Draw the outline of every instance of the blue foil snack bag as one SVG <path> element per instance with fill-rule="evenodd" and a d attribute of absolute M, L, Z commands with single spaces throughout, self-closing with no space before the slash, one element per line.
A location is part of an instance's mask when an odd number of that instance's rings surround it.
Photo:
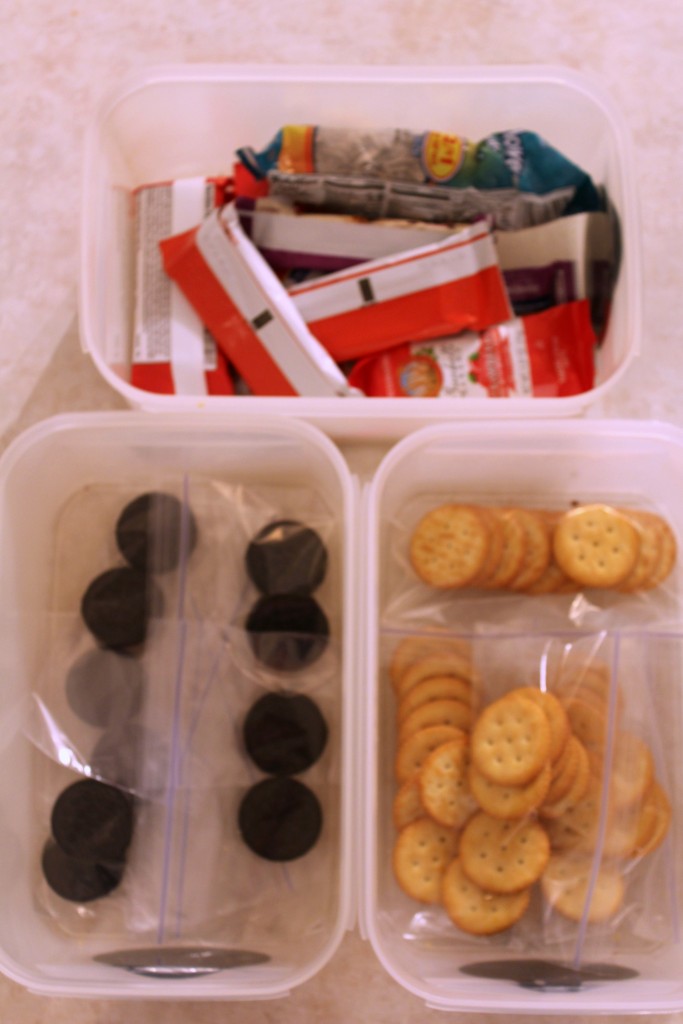
<path fill-rule="evenodd" d="M 236 152 L 240 162 L 257 178 L 269 180 L 271 193 L 316 208 L 371 217 L 403 217 L 436 221 L 468 221 L 487 216 L 497 229 L 515 229 L 574 213 L 604 210 L 606 200 L 589 175 L 533 131 L 515 130 L 496 132 L 476 143 L 444 131 L 417 133 L 399 129 L 371 131 L 308 125 L 288 125 L 280 130 L 266 148 L 258 152 L 246 146 Z"/>

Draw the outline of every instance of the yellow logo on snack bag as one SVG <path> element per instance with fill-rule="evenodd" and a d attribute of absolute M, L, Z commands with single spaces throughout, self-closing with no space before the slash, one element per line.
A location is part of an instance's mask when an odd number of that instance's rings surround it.
<path fill-rule="evenodd" d="M 278 162 L 278 169 L 287 173 L 310 173 L 314 172 L 313 159 L 314 136 L 315 132 L 314 126 L 306 125 L 286 125 L 282 130 L 282 144 Z"/>
<path fill-rule="evenodd" d="M 399 368 L 398 377 L 399 389 L 405 395 L 413 397 L 434 397 L 439 395 L 443 382 L 442 373 L 436 361 L 427 355 L 413 355 Z"/>
<path fill-rule="evenodd" d="M 465 151 L 465 142 L 458 136 L 453 134 L 441 132 L 429 132 L 424 135 L 423 148 L 423 160 L 425 172 L 428 178 L 437 182 L 446 182 L 455 176 L 462 165 Z"/>

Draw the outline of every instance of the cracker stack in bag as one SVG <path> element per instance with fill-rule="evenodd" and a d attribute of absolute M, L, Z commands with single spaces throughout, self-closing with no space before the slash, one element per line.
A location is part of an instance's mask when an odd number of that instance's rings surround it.
<path fill-rule="evenodd" d="M 397 706 L 397 747 L 393 769 L 397 785 L 393 806 L 393 822 L 397 833 L 392 856 L 393 875 L 405 893 L 423 904 L 442 905 L 455 925 L 469 934 L 490 935 L 506 930 L 525 916 L 536 885 L 546 904 L 565 919 L 595 923 L 612 919 L 623 905 L 629 868 L 661 845 L 669 827 L 671 812 L 665 791 L 655 775 L 652 751 L 641 738 L 621 726 L 623 703 L 618 689 L 611 695 L 609 669 L 599 663 L 565 665 L 552 680 L 552 692 L 533 685 L 519 687 L 488 703 L 467 642 L 455 638 L 407 637 L 396 647 L 389 672 Z"/>

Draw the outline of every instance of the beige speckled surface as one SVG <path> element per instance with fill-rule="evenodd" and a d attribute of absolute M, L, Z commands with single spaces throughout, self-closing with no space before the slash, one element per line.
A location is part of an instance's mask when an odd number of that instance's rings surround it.
<path fill-rule="evenodd" d="M 610 397 L 604 411 L 616 415 L 662 418 L 683 426 L 683 321 L 681 241 L 683 202 L 680 180 L 683 152 L 683 12 L 669 0 L 423 0 L 290 0 L 286 4 L 267 0 L 148 0 L 143 4 L 129 0 L 4 0 L 0 5 L 0 435 L 3 446 L 25 427 L 55 412 L 73 409 L 116 409 L 124 406 L 80 353 L 75 319 L 82 136 L 96 101 L 115 86 L 123 73 L 153 63 L 182 61 L 389 64 L 557 63 L 595 74 L 621 107 L 635 142 L 635 176 L 641 196 L 646 354 Z M 139 1024 L 154 1020 L 253 1024 L 272 1021 L 425 1023 L 444 1019 L 391 981 L 358 933 L 351 933 L 325 970 L 281 1003 L 217 1004 L 86 1002 L 47 999 L 28 994 L 12 981 L 0 979 L 0 1020 L 17 1024 Z M 658 1019 L 683 1021 L 683 1015 Z"/>

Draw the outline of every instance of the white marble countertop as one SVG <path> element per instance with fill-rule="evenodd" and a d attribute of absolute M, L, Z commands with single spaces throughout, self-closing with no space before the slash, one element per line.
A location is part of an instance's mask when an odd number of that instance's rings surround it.
<path fill-rule="evenodd" d="M 680 177 L 683 154 L 683 12 L 666 0 L 571 0 L 474 0 L 412 0 L 291 0 L 286 4 L 257 0 L 245 5 L 232 0 L 149 0 L 143 6 L 130 0 L 5 0 L 0 6 L 0 380 L 0 448 L 30 424 L 59 411 L 124 408 L 122 400 L 105 384 L 79 347 L 76 314 L 79 214 L 83 133 L 97 100 L 114 87 L 124 73 L 155 63 L 198 62 L 318 64 L 405 64 L 546 63 L 563 65 L 596 75 L 620 107 L 633 137 L 643 231 L 644 351 L 599 411 L 614 416 L 657 418 L 683 426 L 683 301 L 681 247 L 683 200 Z M 444 1019 L 392 981 L 357 933 L 350 933 L 322 973 L 281 1002 L 233 1004 L 134 1003 L 49 999 L 26 993 L 12 981 L 0 978 L 0 1019 L 11 1022 L 136 1024 L 153 1020 L 211 1022 L 321 1021 L 426 1022 Z M 683 1014 L 658 1019 L 683 1021 Z"/>

